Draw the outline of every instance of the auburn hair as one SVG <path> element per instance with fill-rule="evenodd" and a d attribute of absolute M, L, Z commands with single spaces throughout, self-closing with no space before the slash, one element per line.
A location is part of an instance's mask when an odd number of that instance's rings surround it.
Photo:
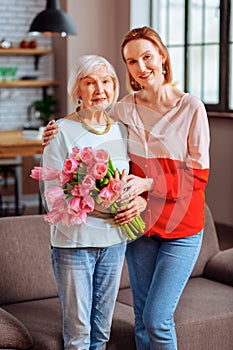
<path fill-rule="evenodd" d="M 126 64 L 126 61 L 124 55 L 124 49 L 127 43 L 133 40 L 143 39 L 148 40 L 158 48 L 160 55 L 162 55 L 164 59 L 163 67 L 164 73 L 164 82 L 169 84 L 172 80 L 172 72 L 170 58 L 168 50 L 158 33 L 153 29 L 149 27 L 145 26 L 143 27 L 135 28 L 126 33 L 122 41 L 121 46 L 121 50 L 122 58 Z M 126 83 L 129 90 L 137 91 L 141 89 L 141 85 L 134 80 L 129 72 L 127 66 L 126 77 Z"/>

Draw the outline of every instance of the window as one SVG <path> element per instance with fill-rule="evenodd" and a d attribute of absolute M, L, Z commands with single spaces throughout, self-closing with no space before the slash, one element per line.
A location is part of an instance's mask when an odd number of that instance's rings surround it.
<path fill-rule="evenodd" d="M 170 53 L 173 71 L 173 82 L 181 89 L 187 91 L 201 99 L 205 104 L 208 111 L 233 112 L 233 11 L 231 5 L 231 0 L 146 0 L 131 0 L 131 28 L 139 26 L 148 25 L 152 27 L 160 34 Z"/>
<path fill-rule="evenodd" d="M 231 17 L 230 36 L 230 109 L 233 110 L 233 7 L 232 5 L 231 12 Z"/>

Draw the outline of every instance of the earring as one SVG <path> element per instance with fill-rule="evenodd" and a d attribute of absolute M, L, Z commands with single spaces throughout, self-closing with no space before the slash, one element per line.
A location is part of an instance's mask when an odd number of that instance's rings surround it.
<path fill-rule="evenodd" d="M 81 107 L 82 103 L 82 99 L 80 97 L 77 101 L 78 107 Z"/>
<path fill-rule="evenodd" d="M 130 84 L 134 86 L 135 85 L 135 81 L 132 79 L 131 78 Z"/>
<path fill-rule="evenodd" d="M 166 73 L 166 68 L 165 70 L 163 66 L 162 69 L 162 74 L 165 75 Z"/>

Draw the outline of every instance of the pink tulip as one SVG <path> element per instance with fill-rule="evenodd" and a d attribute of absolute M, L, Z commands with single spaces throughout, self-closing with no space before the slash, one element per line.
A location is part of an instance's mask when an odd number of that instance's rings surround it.
<path fill-rule="evenodd" d="M 75 197 L 71 199 L 68 205 L 68 213 L 76 217 L 77 218 L 73 220 L 77 223 L 80 222 L 80 223 L 83 222 L 85 223 L 87 219 L 87 216 L 85 212 L 82 207 L 82 202 L 81 198 L 80 198 Z"/>
<path fill-rule="evenodd" d="M 31 171 L 30 177 L 36 180 L 42 180 L 42 167 L 34 167 Z"/>
<path fill-rule="evenodd" d="M 60 199 L 56 201 L 56 207 L 52 210 L 47 213 L 44 217 L 45 220 L 50 224 L 55 224 L 60 221 L 62 220 L 63 216 L 66 211 L 67 205 L 66 201 L 64 199 Z"/>
<path fill-rule="evenodd" d="M 64 171 L 63 170 L 60 174 L 60 181 L 62 185 L 66 184 L 67 183 L 71 180 L 72 180 L 73 177 L 73 173 L 68 173 Z"/>
<path fill-rule="evenodd" d="M 45 221 L 47 221 L 50 225 L 55 224 L 60 221 L 62 220 L 63 213 L 56 209 L 53 210 L 49 212 L 45 215 L 44 216 Z"/>
<path fill-rule="evenodd" d="M 64 212 L 61 220 L 62 224 L 68 227 L 72 225 L 73 225 L 73 216 L 66 212 Z"/>
<path fill-rule="evenodd" d="M 83 210 L 87 213 L 92 212 L 94 210 L 95 202 L 93 198 L 90 196 L 88 195 L 84 197 L 82 201 L 82 206 Z"/>
<path fill-rule="evenodd" d="M 102 201 L 107 201 L 111 200 L 112 196 L 114 195 L 114 193 L 110 187 L 104 187 L 100 192 L 98 196 Z"/>
<path fill-rule="evenodd" d="M 95 180 L 95 178 L 91 175 L 86 175 L 83 180 L 82 183 L 83 187 L 84 187 L 90 191 L 94 189 L 96 185 Z"/>
<path fill-rule="evenodd" d="M 74 197 L 69 201 L 68 208 L 68 212 L 73 215 L 77 215 L 78 216 L 82 208 L 81 207 L 81 198 L 79 197 Z"/>
<path fill-rule="evenodd" d="M 79 214 L 78 216 L 74 216 L 72 220 L 73 220 L 73 224 L 75 224 L 79 225 L 83 223 L 85 224 L 87 221 L 87 214 L 83 209 Z"/>
<path fill-rule="evenodd" d="M 62 188 L 58 186 L 53 187 L 49 188 L 48 188 L 44 193 L 46 201 L 47 201 L 49 205 L 53 208 L 59 206 L 57 207 L 64 205 L 64 203 L 59 203 L 59 200 L 62 200 L 63 202 L 62 196 L 63 198 L 64 193 Z"/>
<path fill-rule="evenodd" d="M 75 188 L 71 191 L 71 193 L 72 195 L 76 197 L 81 197 L 86 196 L 89 192 L 88 188 L 85 187 L 81 185 L 77 185 L 73 187 Z"/>
<path fill-rule="evenodd" d="M 79 225 L 84 222 L 83 219 L 84 218 L 80 215 L 81 216 L 75 216 L 70 214 L 66 212 L 66 214 L 65 212 L 62 218 L 62 224 L 66 226 L 71 226 L 76 224 Z"/>
<path fill-rule="evenodd" d="M 120 194 L 122 191 L 124 185 L 122 181 L 121 180 L 111 179 L 110 178 L 109 185 L 113 192 L 118 193 Z"/>
<path fill-rule="evenodd" d="M 109 153 L 105 150 L 99 149 L 101 150 L 96 150 L 94 154 L 94 157 L 95 161 L 99 163 L 100 162 L 102 162 L 106 164 L 108 163 L 109 155 Z"/>
<path fill-rule="evenodd" d="M 98 180 L 103 178 L 106 174 L 107 172 L 107 168 L 106 164 L 102 163 L 97 163 L 92 167 L 91 172 L 94 177 L 94 178 Z"/>
<path fill-rule="evenodd" d="M 79 156 L 80 150 L 78 146 L 76 146 L 72 148 L 72 152 L 69 154 L 69 158 L 79 160 L 80 158 Z"/>
<path fill-rule="evenodd" d="M 43 180 L 47 181 L 56 180 L 59 178 L 60 172 L 58 169 L 49 167 L 33 167 L 35 168 L 31 170 L 31 174 L 30 177 L 37 180 Z"/>
<path fill-rule="evenodd" d="M 44 180 L 48 181 L 55 180 L 59 179 L 60 171 L 58 169 L 47 167 L 43 167 L 42 171 L 42 175 L 43 179 Z"/>
<path fill-rule="evenodd" d="M 68 173 L 72 173 L 72 175 L 77 168 L 78 168 L 78 164 L 79 164 L 77 160 L 75 159 L 67 159 L 64 161 L 64 165 L 63 172 L 64 172 L 68 174 Z"/>
<path fill-rule="evenodd" d="M 94 152 L 92 148 L 90 147 L 85 147 L 84 149 L 80 151 L 80 158 L 82 162 L 88 165 L 93 162 Z"/>

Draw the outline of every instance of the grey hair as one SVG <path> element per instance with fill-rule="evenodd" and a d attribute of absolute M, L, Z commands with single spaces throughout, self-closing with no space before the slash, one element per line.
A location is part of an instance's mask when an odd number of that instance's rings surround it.
<path fill-rule="evenodd" d="M 77 106 L 79 84 L 81 79 L 89 75 L 94 73 L 96 70 L 102 66 L 105 66 L 109 75 L 110 75 L 113 80 L 114 86 L 114 94 L 113 103 L 117 101 L 119 94 L 119 81 L 115 70 L 111 63 L 108 60 L 101 56 L 95 55 L 84 55 L 79 57 L 72 69 L 68 82 L 67 90 L 70 97 L 74 105 Z"/>

